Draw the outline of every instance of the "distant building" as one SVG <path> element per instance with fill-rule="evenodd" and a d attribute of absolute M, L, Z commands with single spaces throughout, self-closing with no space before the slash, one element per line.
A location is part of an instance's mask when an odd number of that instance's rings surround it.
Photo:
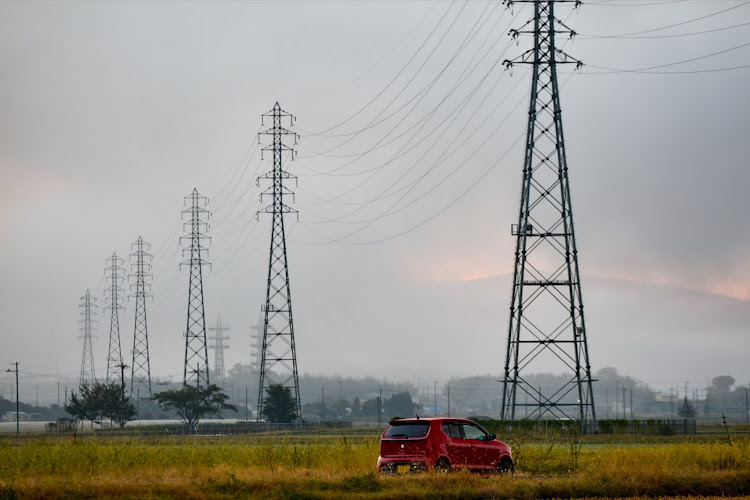
<path fill-rule="evenodd" d="M 4 421 L 9 422 L 16 422 L 16 411 L 8 411 L 4 417 Z M 22 422 L 31 420 L 30 415 L 24 412 L 18 412 L 18 420 Z"/>
<path fill-rule="evenodd" d="M 36 421 L 40 421 L 45 420 L 45 416 L 40 413 L 34 413 L 18 412 L 18 417 L 20 422 Z M 16 422 L 16 411 L 8 411 L 3 418 L 4 421 L 9 422 Z"/>
<path fill-rule="evenodd" d="M 670 400 L 673 402 L 680 402 L 680 399 L 676 393 L 667 394 L 661 392 L 657 392 L 655 395 L 655 401 L 658 402 L 670 402 Z"/>

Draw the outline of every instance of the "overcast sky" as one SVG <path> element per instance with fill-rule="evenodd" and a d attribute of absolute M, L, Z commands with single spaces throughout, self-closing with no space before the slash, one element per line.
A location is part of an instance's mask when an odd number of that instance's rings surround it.
<path fill-rule="evenodd" d="M 286 167 L 299 178 L 295 203 L 300 218 L 289 217 L 287 238 L 300 372 L 446 380 L 451 376 L 502 372 L 510 286 L 482 292 L 492 310 L 481 320 L 452 284 L 509 273 L 514 265 L 510 224 L 517 216 L 529 79 L 523 66 L 507 72 L 501 63 L 530 48 L 531 38 L 509 39 L 507 32 L 529 20 L 529 7 L 479 2 L 5 2 L 0 3 L 0 234 L 0 362 L 21 362 L 21 370 L 51 393 L 54 383 L 44 373 L 76 382 L 82 361 L 78 305 L 87 288 L 103 302 L 105 260 L 115 252 L 126 259 L 139 235 L 152 244 L 154 300 L 148 306 L 153 375 L 181 379 L 188 272 L 179 270 L 182 200 L 195 188 L 209 198 L 212 267 L 204 284 L 209 327 L 220 313 L 230 329 L 226 365 L 249 361 L 249 335 L 264 299 L 269 237 L 268 216 L 254 217 L 259 207 L 255 177 L 271 168 L 256 146 L 262 115 L 277 102 L 297 119 L 292 129 L 299 133 L 298 158 Z M 634 315 L 662 310 L 659 296 L 679 297 L 680 288 L 704 293 L 684 300 L 720 295 L 744 312 L 750 307 L 750 227 L 747 123 L 750 105 L 750 1 L 592 0 L 576 11 L 560 4 L 557 15 L 579 35 L 557 45 L 586 64 L 580 73 L 561 67 L 563 117 L 585 300 L 587 277 L 623 280 L 661 290 Z M 686 342 L 674 331 L 654 357 L 666 361 L 647 365 L 610 346 L 620 300 L 610 292 L 588 331 L 594 370 L 608 365 L 663 388 L 727 373 L 747 384 L 750 341 L 743 325 L 718 327 L 710 308 L 701 308 L 707 331 L 691 336 L 680 363 L 667 346 Z M 110 316 L 100 308 L 95 344 L 97 376 L 104 377 Z M 130 300 L 120 318 L 123 353 L 131 357 L 134 303 Z M 710 363 L 700 362 L 706 346 L 725 346 L 727 358 L 717 349 Z M 466 349 L 452 349 L 447 340 L 460 335 Z M 476 324 L 476 338 L 461 330 L 461 324 Z M 429 302 L 436 289 L 447 303 Z"/>

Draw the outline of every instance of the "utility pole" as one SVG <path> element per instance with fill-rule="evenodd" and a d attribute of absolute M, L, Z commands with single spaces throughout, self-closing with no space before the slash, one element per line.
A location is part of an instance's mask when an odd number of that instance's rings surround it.
<path fill-rule="evenodd" d="M 125 269 L 121 267 L 124 261 L 114 253 L 107 260 L 107 266 L 105 270 L 106 276 L 110 282 L 110 286 L 105 289 L 106 297 L 106 308 L 111 311 L 110 322 L 109 349 L 107 363 L 106 383 L 116 381 L 116 375 L 120 373 L 117 369 L 123 362 L 121 351 L 121 346 L 119 324 L 119 311 L 125 308 L 121 305 L 121 301 L 123 294 L 123 288 L 120 286 L 124 279 Z"/>
<path fill-rule="evenodd" d="M 152 396 L 148 334 L 146 306 L 146 297 L 153 297 L 149 292 L 152 275 L 147 272 L 151 270 L 151 254 L 147 252 L 151 247 L 139 236 L 138 240 L 131 245 L 131 250 L 135 250 L 130 254 L 131 262 L 131 271 L 136 271 L 129 276 L 136 281 L 129 286 L 135 289 L 135 294 L 130 296 L 135 298 L 135 311 L 133 345 L 132 356 L 130 398 L 135 393 L 139 394 L 141 386 L 148 398 Z"/>
<path fill-rule="evenodd" d="M 378 425 L 378 429 L 380 429 L 381 423 L 381 415 L 382 395 L 382 384 L 379 389 L 378 403 L 377 407 L 378 411 L 378 419 L 377 417 Z"/>
<path fill-rule="evenodd" d="M 93 310 L 97 307 L 95 303 L 96 298 L 91 296 L 87 288 L 85 295 L 81 299 L 81 303 L 79 307 L 82 319 L 78 322 L 81 324 L 83 343 L 83 350 L 81 367 L 79 385 L 89 384 L 90 386 L 94 385 L 96 379 L 95 374 L 92 338 L 93 338 L 92 332 L 93 318 L 97 313 Z"/>
<path fill-rule="evenodd" d="M 633 388 L 631 387 L 629 391 L 630 399 L 630 417 L 632 421 L 634 418 L 633 398 Z"/>
<path fill-rule="evenodd" d="M 450 415 L 451 410 L 450 399 L 450 386 L 448 385 L 446 386 L 447 392 L 447 415 L 450 419 L 451 413 Z"/>
<path fill-rule="evenodd" d="M 57 382 L 57 403 L 58 409 L 60 406 L 60 382 Z"/>
<path fill-rule="evenodd" d="M 219 385 L 223 384 L 225 377 L 224 350 L 230 347 L 223 342 L 230 337 L 223 334 L 230 329 L 228 326 L 223 326 L 221 316 L 222 315 L 218 314 L 215 328 L 209 328 L 208 330 L 215 333 L 208 339 L 214 342 L 208 347 L 215 350 L 215 355 L 214 372 Z"/>
<path fill-rule="evenodd" d="M 123 363 L 122 362 L 119 366 L 121 371 L 121 397 L 122 401 L 125 401 L 125 387 L 124 370 L 129 366 Z"/>
<path fill-rule="evenodd" d="M 520 205 L 517 223 L 512 225 L 511 232 L 516 238 L 514 276 L 504 371 L 502 414 L 504 420 L 516 420 L 517 393 L 528 393 L 532 411 L 528 418 L 536 419 L 543 418 L 580 420 L 582 434 L 597 430 L 577 248 L 573 219 L 557 72 L 557 64 L 572 64 L 579 68 L 583 64 L 556 47 L 556 35 L 563 34 L 573 36 L 574 32 L 554 16 L 556 4 L 574 3 L 574 0 L 508 0 L 508 5 L 518 2 L 533 4 L 534 17 L 520 29 L 510 30 L 513 38 L 526 34 L 534 36 L 534 46 L 514 61 L 505 60 L 506 68 L 519 64 L 532 66 L 532 76 Z M 561 387 L 551 388 L 550 396 L 542 400 L 541 393 L 535 393 L 524 375 L 544 369 L 564 373 L 566 378 Z"/>
<path fill-rule="evenodd" d="M 190 371 L 193 377 L 193 378 L 196 382 L 196 389 L 200 391 L 200 374 L 202 373 L 200 367 L 200 363 L 197 363 L 196 368 Z"/>
<path fill-rule="evenodd" d="M 674 388 L 670 387 L 670 418 L 673 419 L 674 417 L 674 402 L 673 389 Z"/>
<path fill-rule="evenodd" d="M 249 387 L 245 386 L 245 421 L 247 422 L 249 419 L 248 410 L 249 412 L 248 392 L 248 388 Z"/>
<path fill-rule="evenodd" d="M 321 423 L 324 419 L 325 407 L 325 397 L 324 388 L 322 385 L 321 389 L 321 393 L 322 397 L 321 401 Z"/>
<path fill-rule="evenodd" d="M 19 415 L 20 417 L 19 404 L 19 363 L 15 362 L 10 364 L 15 366 L 14 370 L 9 369 L 5 370 L 8 372 L 15 373 L 16 387 L 16 416 L 17 430 L 17 434 L 20 434 L 20 426 Z"/>
<path fill-rule="evenodd" d="M 270 385 L 277 384 L 290 388 L 296 403 L 297 416 L 302 417 L 294 327 L 285 235 L 284 214 L 298 213 L 285 202 L 294 195 L 287 182 L 296 178 L 283 168 L 283 158 L 286 153 L 294 160 L 294 149 L 284 144 L 283 139 L 292 135 L 296 145 L 297 134 L 282 127 L 282 121 L 289 118 L 290 126 L 295 122 L 293 116 L 282 110 L 277 101 L 271 111 L 263 115 L 263 119 L 271 118 L 272 126 L 258 134 L 272 137 L 272 144 L 263 148 L 261 152 L 272 151 L 272 170 L 258 178 L 258 184 L 261 180 L 270 181 L 271 187 L 261 193 L 261 202 L 271 197 L 271 203 L 257 213 L 272 214 L 268 272 L 265 303 L 260 310 L 264 313 L 264 321 L 258 397 L 258 411 L 259 419 L 263 409 L 263 394 Z"/>
<path fill-rule="evenodd" d="M 338 381 L 340 388 L 340 400 L 339 398 L 340 405 L 343 400 L 343 384 L 342 380 L 340 380 Z"/>
<path fill-rule="evenodd" d="M 436 395 L 437 381 L 434 381 L 434 416 L 437 416 L 437 397 Z"/>
<path fill-rule="evenodd" d="M 626 388 L 627 387 L 623 386 L 622 391 L 623 411 L 623 419 L 627 420 L 626 407 Z"/>
<path fill-rule="evenodd" d="M 188 293 L 188 300 L 187 323 L 185 333 L 185 350 L 183 386 L 194 385 L 199 389 L 202 381 L 206 387 L 210 384 L 208 361 L 208 349 L 207 345 L 202 270 L 204 265 L 211 265 L 203 259 L 203 255 L 208 253 L 208 249 L 203 246 L 203 241 L 210 239 L 205 233 L 208 229 L 208 220 L 210 213 L 204 208 L 208 200 L 194 189 L 190 195 L 185 198 L 185 202 L 188 207 L 181 213 L 189 215 L 190 221 L 184 223 L 184 228 L 190 232 L 180 238 L 181 242 L 186 240 L 190 242 L 190 246 L 182 250 L 189 255 L 189 259 L 179 266 L 189 266 L 190 270 Z M 199 370 L 188 370 L 195 363 Z M 200 371 L 201 363 L 205 369 Z"/>

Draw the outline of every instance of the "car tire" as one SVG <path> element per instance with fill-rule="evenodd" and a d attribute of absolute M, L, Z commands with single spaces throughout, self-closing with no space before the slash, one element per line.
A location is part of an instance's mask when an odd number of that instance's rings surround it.
<path fill-rule="evenodd" d="M 500 461 L 498 465 L 497 470 L 498 474 L 505 475 L 514 474 L 514 464 L 512 460 L 508 457 L 503 457 Z"/>
<path fill-rule="evenodd" d="M 443 458 L 441 458 L 435 463 L 434 470 L 437 473 L 442 473 L 444 474 L 450 472 L 451 469 L 450 464 L 447 459 Z"/>

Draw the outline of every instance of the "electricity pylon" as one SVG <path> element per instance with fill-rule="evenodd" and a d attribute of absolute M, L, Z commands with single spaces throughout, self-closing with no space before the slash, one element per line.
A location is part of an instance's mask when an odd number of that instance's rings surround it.
<path fill-rule="evenodd" d="M 94 310 L 96 306 L 95 302 L 96 298 L 91 296 L 87 288 L 86 293 L 82 298 L 80 306 L 82 319 L 79 321 L 82 326 L 83 350 L 80 377 L 79 384 L 93 386 L 95 382 L 95 372 L 93 350 L 92 340 L 93 336 L 92 332 L 93 318 L 96 314 Z"/>
<path fill-rule="evenodd" d="M 271 151 L 273 155 L 272 170 L 258 178 L 271 181 L 271 187 L 261 194 L 261 201 L 271 196 L 271 203 L 257 213 L 272 214 L 272 220 L 266 302 L 261 308 L 264 315 L 262 350 L 259 379 L 258 407 L 258 420 L 263 412 L 263 399 L 265 390 L 272 384 L 278 384 L 290 388 L 296 403 L 297 416 L 301 419 L 301 408 L 289 276 L 284 226 L 284 214 L 297 212 L 285 203 L 285 198 L 293 197 L 293 193 L 283 182 L 296 178 L 283 168 L 283 156 L 287 152 L 293 161 L 295 151 L 283 143 L 283 137 L 292 136 L 296 144 L 297 134 L 282 127 L 282 119 L 289 118 L 291 127 L 294 121 L 293 116 L 282 110 L 277 101 L 272 110 L 261 116 L 272 119 L 273 125 L 258 135 L 272 136 L 272 143 L 261 151 Z"/>
<path fill-rule="evenodd" d="M 146 298 L 152 296 L 148 291 L 151 286 L 149 282 L 152 276 L 149 272 L 151 267 L 151 255 L 147 250 L 151 247 L 139 236 L 138 240 L 131 245 L 131 249 L 135 251 L 130 254 L 131 262 L 131 270 L 136 271 L 129 276 L 136 281 L 129 286 L 136 291 L 131 297 L 135 297 L 135 313 L 131 373 L 130 397 L 151 397 L 152 395 L 146 305 Z"/>
<path fill-rule="evenodd" d="M 250 365 L 252 373 L 260 374 L 260 369 L 262 358 L 262 345 L 264 325 L 264 315 L 262 311 L 258 315 L 257 323 L 253 326 L 251 326 L 250 357 Z"/>
<path fill-rule="evenodd" d="M 105 309 L 111 310 L 110 323 L 109 346 L 108 352 L 106 382 L 109 383 L 114 382 L 122 384 L 121 367 L 123 363 L 121 351 L 121 345 L 119 325 L 119 311 L 124 309 L 121 303 L 124 293 L 123 288 L 119 285 L 124 281 L 125 270 L 122 266 L 124 261 L 114 253 L 107 260 L 107 266 L 105 270 L 106 276 L 110 283 L 109 287 L 105 289 L 106 303 Z"/>
<path fill-rule="evenodd" d="M 209 239 L 205 233 L 208 229 L 209 212 L 204 208 L 207 202 L 207 198 L 201 195 L 195 190 L 184 200 L 190 205 L 182 213 L 190 215 L 190 221 L 183 224 L 186 228 L 190 228 L 190 233 L 180 238 L 182 241 L 187 240 L 191 242 L 189 248 L 183 249 L 183 256 L 186 251 L 189 255 L 189 260 L 181 263 L 180 268 L 184 265 L 189 266 L 190 270 L 188 300 L 187 323 L 185 334 L 184 386 L 193 385 L 197 387 L 205 387 L 209 385 L 208 348 L 206 336 L 202 271 L 203 266 L 208 264 L 203 258 L 203 254 L 209 251 L 202 244 L 203 240 Z"/>
<path fill-rule="evenodd" d="M 557 69 L 557 64 L 573 64 L 578 68 L 582 64 L 556 47 L 556 34 L 576 34 L 556 18 L 554 12 L 556 4 L 580 2 L 571 0 L 514 0 L 520 3 L 533 3 L 534 16 L 522 29 L 510 31 L 514 38 L 522 34 L 533 34 L 535 46 L 514 61 L 505 61 L 506 66 L 525 64 L 532 67 L 532 78 L 520 208 L 518 222 L 512 226 L 512 233 L 516 238 L 515 265 L 503 387 L 502 418 L 508 420 L 517 419 L 516 406 L 526 406 L 526 419 L 568 419 L 580 422 L 582 432 L 597 430 L 578 260 L 563 132 Z M 563 373 L 564 381 L 559 387 L 537 387 L 524 378 L 533 371 Z"/>
<path fill-rule="evenodd" d="M 208 347 L 215 350 L 214 373 L 217 379 L 217 383 L 220 385 L 224 382 L 225 376 L 224 349 L 229 348 L 229 345 L 225 344 L 224 341 L 229 339 L 229 336 L 224 335 L 224 331 L 229 331 L 230 327 L 223 326 L 220 313 L 218 315 L 216 325 L 214 328 L 209 328 L 208 330 L 215 333 L 208 338 L 214 343 Z"/>

